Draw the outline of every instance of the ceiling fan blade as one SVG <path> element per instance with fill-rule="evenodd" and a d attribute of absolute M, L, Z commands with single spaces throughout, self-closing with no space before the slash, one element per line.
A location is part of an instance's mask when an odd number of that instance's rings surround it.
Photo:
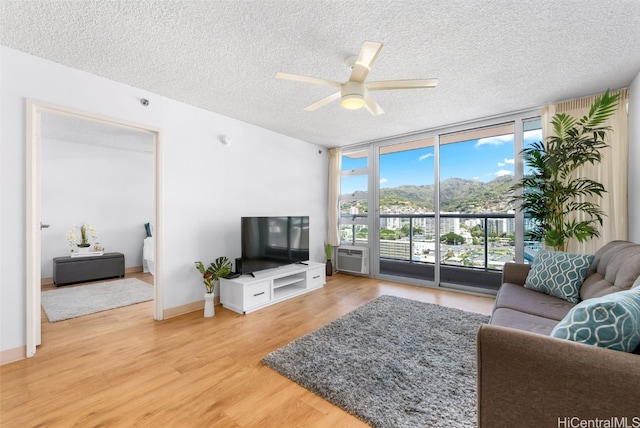
<path fill-rule="evenodd" d="M 379 115 L 384 113 L 384 112 L 377 102 L 367 93 L 365 95 L 365 106 L 369 112 L 373 115 Z"/>
<path fill-rule="evenodd" d="M 348 81 L 363 83 L 370 71 L 382 48 L 383 44 L 378 42 L 365 41 L 363 45 L 356 61 L 353 66 L 351 75 Z"/>
<path fill-rule="evenodd" d="M 438 83 L 438 79 L 432 78 L 434 79 L 414 79 L 398 80 L 382 81 L 370 82 L 366 84 L 367 89 L 371 91 L 387 90 L 406 89 L 428 88 L 432 88 L 436 87 Z"/>
<path fill-rule="evenodd" d="M 275 77 L 281 79 L 297 81 L 328 86 L 337 87 L 341 87 L 342 83 L 334 81 L 306 76 L 299 75 L 288 73 L 281 72 L 277 72 Z"/>
<path fill-rule="evenodd" d="M 303 110 L 308 111 L 313 111 L 331 102 L 340 98 L 341 96 L 341 92 L 337 92 L 312 104 L 308 106 Z"/>

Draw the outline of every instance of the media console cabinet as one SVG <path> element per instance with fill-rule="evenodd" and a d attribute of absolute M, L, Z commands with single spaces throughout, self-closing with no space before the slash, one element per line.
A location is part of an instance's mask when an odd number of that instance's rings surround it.
<path fill-rule="evenodd" d="M 291 265 L 255 272 L 254 276 L 248 275 L 243 275 L 237 278 L 220 280 L 220 301 L 224 307 L 239 313 L 245 314 L 308 292 L 323 287 L 326 281 L 324 263 L 308 262 L 308 265 L 299 264 Z"/>
<path fill-rule="evenodd" d="M 115 252 L 113 253 L 105 253 L 99 256 L 73 257 L 58 257 L 53 259 L 53 281 L 56 286 L 102 279 L 125 276 L 125 259 L 123 254 Z"/>

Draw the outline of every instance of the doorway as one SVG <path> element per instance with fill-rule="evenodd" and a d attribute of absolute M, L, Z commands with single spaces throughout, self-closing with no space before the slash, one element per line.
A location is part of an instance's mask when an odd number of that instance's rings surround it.
<path fill-rule="evenodd" d="M 36 346 L 42 342 L 41 331 L 41 310 L 42 250 L 42 155 L 43 123 L 47 126 L 47 135 L 50 136 L 52 131 L 58 135 L 66 133 L 65 139 L 74 139 L 73 134 L 88 130 L 100 130 L 104 133 L 115 133 L 120 137 L 109 143 L 94 136 L 92 144 L 136 144 L 131 140 L 127 141 L 127 136 L 136 135 L 147 135 L 153 158 L 153 185 L 152 196 L 153 213 L 151 221 L 155 228 L 155 238 L 154 259 L 155 263 L 154 288 L 154 319 L 159 320 L 163 319 L 162 291 L 160 278 L 161 266 L 161 205 L 160 201 L 161 153 L 161 131 L 155 128 L 36 101 L 27 100 L 27 181 L 26 185 L 27 207 L 27 273 L 26 292 L 27 308 L 26 356 L 31 357 L 36 353 Z M 59 128 L 51 131 L 52 122 Z"/>

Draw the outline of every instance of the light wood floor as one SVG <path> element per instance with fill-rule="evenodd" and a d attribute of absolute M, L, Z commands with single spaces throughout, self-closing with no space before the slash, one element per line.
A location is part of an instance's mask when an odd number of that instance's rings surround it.
<path fill-rule="evenodd" d="M 394 295 L 489 314 L 493 304 L 493 299 L 338 274 L 329 278 L 324 288 L 247 315 L 240 315 L 217 305 L 215 318 L 204 318 L 200 311 L 158 322 L 152 320 L 153 302 L 148 302 L 51 324 L 45 321 L 42 328 L 43 342 L 35 357 L 0 367 L 0 426 L 5 427 L 103 427 L 137 426 L 172 427 L 363 427 L 368 425 L 262 365 L 261 358 L 268 353 L 383 294 Z"/>

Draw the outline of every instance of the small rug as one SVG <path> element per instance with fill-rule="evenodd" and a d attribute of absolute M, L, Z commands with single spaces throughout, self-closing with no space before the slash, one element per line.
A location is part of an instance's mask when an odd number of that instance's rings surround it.
<path fill-rule="evenodd" d="M 94 313 L 147 301 L 154 300 L 154 286 L 135 278 L 126 279 L 104 282 L 45 291 L 41 293 L 41 304 L 48 318 L 51 323 Z"/>
<path fill-rule="evenodd" d="M 381 296 L 348 314 L 263 357 L 264 364 L 371 425 L 375 427 L 476 427 L 476 334 L 480 324 L 488 322 L 488 316 L 392 296 Z"/>

